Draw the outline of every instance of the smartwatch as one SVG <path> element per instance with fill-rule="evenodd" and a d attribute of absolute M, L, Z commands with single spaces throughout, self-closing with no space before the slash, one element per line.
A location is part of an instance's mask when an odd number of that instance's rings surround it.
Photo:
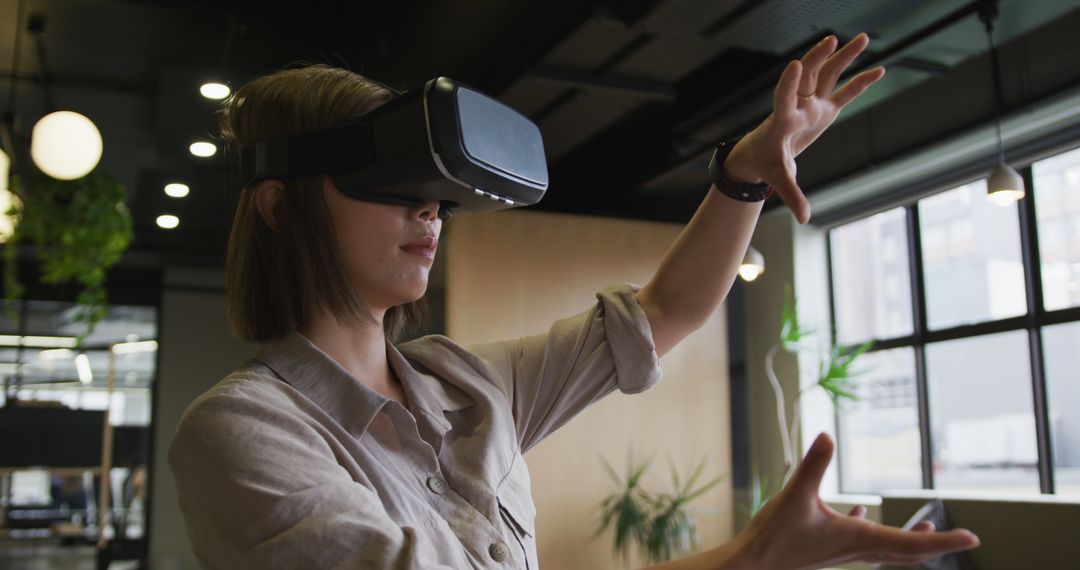
<path fill-rule="evenodd" d="M 766 200 L 774 193 L 773 187 L 766 183 L 746 183 L 735 181 L 727 177 L 723 169 L 723 164 L 733 148 L 740 139 L 736 138 L 720 142 L 716 146 L 709 164 L 709 177 L 719 192 L 735 200 L 746 202 L 757 202 Z"/>

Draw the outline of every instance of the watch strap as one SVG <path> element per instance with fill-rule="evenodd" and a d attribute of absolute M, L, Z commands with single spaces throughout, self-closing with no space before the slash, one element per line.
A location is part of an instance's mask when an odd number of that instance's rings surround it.
<path fill-rule="evenodd" d="M 716 145 L 709 164 L 709 176 L 717 190 L 726 196 L 739 201 L 748 202 L 757 202 L 767 200 L 773 193 L 772 187 L 766 183 L 746 183 L 735 181 L 727 177 L 723 169 L 724 162 L 739 139 L 722 141 Z"/>

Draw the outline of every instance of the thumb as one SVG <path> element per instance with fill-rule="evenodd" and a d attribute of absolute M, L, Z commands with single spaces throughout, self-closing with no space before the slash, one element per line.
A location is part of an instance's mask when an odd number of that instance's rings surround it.
<path fill-rule="evenodd" d="M 793 213 L 800 224 L 804 224 L 809 221 L 811 213 L 811 208 L 809 202 L 798 185 L 794 177 L 790 171 L 785 169 L 776 177 L 772 180 L 768 180 L 783 201 Z"/>
<path fill-rule="evenodd" d="M 831 461 L 835 446 L 831 438 L 826 433 L 821 433 L 814 441 L 793 477 L 791 483 L 793 490 L 800 494 L 805 494 L 813 496 L 817 496 L 824 475 Z"/>

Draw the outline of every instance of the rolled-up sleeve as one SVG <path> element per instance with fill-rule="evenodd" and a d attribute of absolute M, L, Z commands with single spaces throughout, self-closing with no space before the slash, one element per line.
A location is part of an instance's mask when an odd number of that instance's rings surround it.
<path fill-rule="evenodd" d="M 580 314 L 554 322 L 548 333 L 474 346 L 468 349 L 487 362 L 496 382 L 510 398 L 521 451 L 528 450 L 590 405 L 617 389 L 626 394 L 639 393 L 656 384 L 662 375 L 648 319 L 636 296 L 639 287 L 630 283 L 607 286 L 597 294 L 597 303 Z"/>
<path fill-rule="evenodd" d="M 204 400 L 189 409 L 170 445 L 169 462 L 176 479 L 180 506 L 184 514 L 189 537 L 201 565 L 206 569 L 243 568 L 283 569 L 304 568 L 448 568 L 417 557 L 417 540 L 422 540 L 413 529 L 399 526 L 388 516 L 376 492 L 353 480 L 337 463 L 330 448 L 312 425 L 261 400 L 239 396 L 220 395 Z"/>

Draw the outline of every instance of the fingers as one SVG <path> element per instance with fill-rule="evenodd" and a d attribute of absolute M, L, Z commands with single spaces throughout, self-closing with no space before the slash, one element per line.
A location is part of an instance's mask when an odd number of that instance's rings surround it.
<path fill-rule="evenodd" d="M 802 74 L 802 63 L 799 61 L 791 61 L 785 68 L 781 75 L 774 92 L 774 110 L 779 118 L 784 118 L 791 114 L 797 106 L 797 95 L 800 78 Z"/>
<path fill-rule="evenodd" d="M 817 91 L 818 75 L 823 66 L 836 49 L 837 40 L 835 36 L 830 35 L 823 39 L 806 53 L 801 61 L 803 65 L 803 72 L 801 76 L 798 91 L 799 96 L 812 96 Z"/>
<path fill-rule="evenodd" d="M 849 516 L 862 519 L 865 519 L 867 512 L 867 508 L 862 505 L 857 505 L 849 511 Z"/>
<path fill-rule="evenodd" d="M 878 67 L 873 69 L 864 71 L 857 75 L 836 91 L 829 97 L 830 101 L 836 106 L 838 110 L 841 109 L 872 85 L 883 77 L 885 73 L 884 67 Z"/>
<path fill-rule="evenodd" d="M 829 97 L 843 72 L 865 49 L 869 43 L 868 34 L 860 33 L 838 51 L 832 54 L 824 64 L 821 69 L 818 77 L 815 91 L 818 96 Z"/>
<path fill-rule="evenodd" d="M 793 213 L 800 224 L 808 223 L 811 214 L 811 210 L 809 202 L 798 185 L 795 176 L 796 167 L 793 159 L 787 159 L 787 163 L 776 173 L 776 177 L 769 179 L 770 184 L 783 201 Z"/>
<path fill-rule="evenodd" d="M 929 532 L 923 528 L 915 532 L 876 524 L 867 534 L 864 544 L 865 548 L 870 551 L 900 556 L 935 557 L 951 552 L 976 548 L 979 544 L 978 538 L 969 531 L 960 529 L 943 532 Z"/>
<path fill-rule="evenodd" d="M 934 532 L 934 523 L 920 522 L 909 531 L 875 524 L 861 527 L 863 534 L 858 546 L 865 553 L 858 557 L 864 561 L 877 563 L 914 564 L 937 558 L 949 553 L 974 548 L 979 545 L 978 537 L 966 530 L 955 530 L 947 532 Z"/>
<path fill-rule="evenodd" d="M 822 432 L 814 441 L 796 472 L 791 483 L 797 492 L 810 494 L 816 498 L 821 481 L 827 469 L 832 457 L 834 445 L 830 437 Z"/>

